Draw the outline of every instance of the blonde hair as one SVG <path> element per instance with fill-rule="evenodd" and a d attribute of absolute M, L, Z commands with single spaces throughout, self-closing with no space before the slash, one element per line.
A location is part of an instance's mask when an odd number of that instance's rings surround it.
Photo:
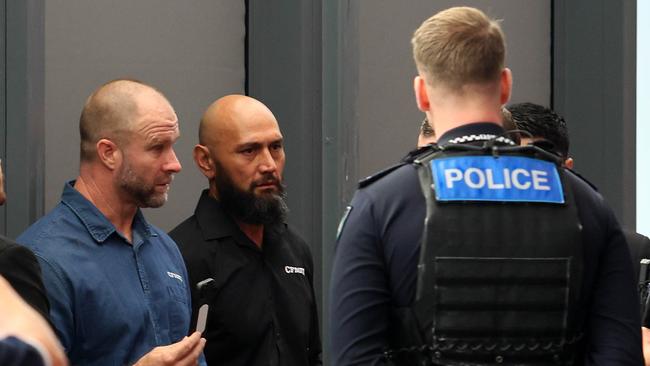
<path fill-rule="evenodd" d="M 465 84 L 484 84 L 497 81 L 504 67 L 506 47 L 504 35 L 497 21 L 490 19 L 480 10 L 468 7 L 455 7 L 440 12 L 425 20 L 415 32 L 412 38 L 413 54 L 416 66 L 429 85 L 443 85 L 451 89 L 460 91 Z"/>

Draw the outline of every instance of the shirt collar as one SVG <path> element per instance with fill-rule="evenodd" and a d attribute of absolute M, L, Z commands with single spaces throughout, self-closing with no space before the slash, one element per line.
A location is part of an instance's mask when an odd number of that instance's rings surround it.
<path fill-rule="evenodd" d="M 230 215 L 228 215 L 222 207 L 219 201 L 209 195 L 209 189 L 203 190 L 195 211 L 198 223 L 202 232 L 204 239 L 209 240 L 217 239 L 230 236 L 234 236 L 240 229 Z M 219 223 L 228 223 L 226 224 L 217 224 Z"/>
<path fill-rule="evenodd" d="M 246 236 L 241 230 L 233 218 L 224 209 L 220 202 L 209 195 L 209 189 L 204 189 L 195 210 L 195 215 L 204 239 L 211 240 L 227 237 L 234 237 L 239 244 L 256 246 Z M 286 223 L 275 225 L 265 225 L 264 230 L 264 246 L 267 247 L 272 238 L 286 230 Z"/>
<path fill-rule="evenodd" d="M 117 231 L 115 227 L 97 207 L 83 196 L 79 191 L 74 188 L 75 181 L 73 180 L 65 183 L 62 195 L 61 201 L 72 210 L 79 219 L 96 242 L 103 243 L 109 236 Z M 138 209 L 134 218 L 132 225 L 133 231 L 138 233 L 143 239 L 155 235 L 146 221 L 140 209 Z"/>
<path fill-rule="evenodd" d="M 444 133 L 438 140 L 438 145 L 443 146 L 455 144 L 469 143 L 479 141 L 486 141 L 497 138 L 497 141 L 503 144 L 514 145 L 516 144 L 508 138 L 503 136 L 506 131 L 499 125 L 493 122 L 479 122 L 465 125 L 450 130 Z"/>

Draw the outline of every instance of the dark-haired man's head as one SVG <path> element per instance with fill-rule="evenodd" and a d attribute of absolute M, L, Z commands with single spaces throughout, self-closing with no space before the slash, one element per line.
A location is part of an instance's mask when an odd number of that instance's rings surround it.
<path fill-rule="evenodd" d="M 567 167 L 573 168 L 573 161 L 569 156 L 569 140 L 567 126 L 564 118 L 549 108 L 533 103 L 525 102 L 509 105 L 507 108 L 510 113 L 514 122 L 518 129 L 528 132 L 533 137 L 521 136 L 521 144 L 524 145 L 532 143 L 551 151 L 563 158 Z"/>

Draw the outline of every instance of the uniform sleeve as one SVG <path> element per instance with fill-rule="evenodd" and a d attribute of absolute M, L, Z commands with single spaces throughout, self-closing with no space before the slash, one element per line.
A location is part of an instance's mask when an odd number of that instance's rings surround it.
<path fill-rule="evenodd" d="M 387 326 L 389 322 L 390 294 L 380 242 L 373 216 L 373 208 L 370 198 L 362 191 L 358 191 L 352 201 L 352 208 L 343 226 L 334 255 L 330 287 L 330 339 L 332 364 L 340 366 L 347 365 L 379 365 L 384 363 L 382 354 L 387 344 Z"/>
<path fill-rule="evenodd" d="M 591 308 L 587 316 L 586 330 L 587 334 L 586 365 L 639 365 L 643 364 L 638 294 L 628 247 L 622 232 L 614 215 L 609 208 L 603 207 L 604 217 L 603 228 L 607 238 L 605 247 L 599 258 Z M 589 239 L 584 245 L 590 245 Z"/>
<path fill-rule="evenodd" d="M 0 254 L 0 269 L 2 269 L 2 273 L 15 290 L 22 298 L 45 318 L 49 319 L 49 307 L 41 275 L 41 271 L 35 256 L 28 248 L 18 245 L 10 245 Z"/>

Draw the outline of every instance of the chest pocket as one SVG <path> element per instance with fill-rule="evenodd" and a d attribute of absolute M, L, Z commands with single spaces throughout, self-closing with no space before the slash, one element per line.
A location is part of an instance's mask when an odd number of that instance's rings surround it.
<path fill-rule="evenodd" d="M 174 281 L 167 286 L 167 291 L 169 295 L 168 309 L 170 336 L 173 342 L 180 340 L 190 329 L 186 329 L 190 322 L 188 297 L 184 283 L 176 280 L 171 280 Z"/>

